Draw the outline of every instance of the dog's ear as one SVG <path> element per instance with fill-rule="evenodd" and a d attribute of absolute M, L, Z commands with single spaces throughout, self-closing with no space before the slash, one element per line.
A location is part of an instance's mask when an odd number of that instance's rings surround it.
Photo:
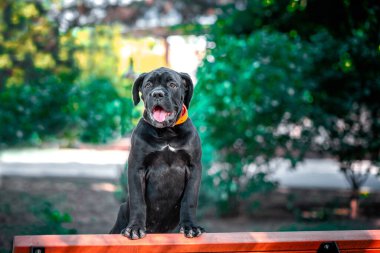
<path fill-rule="evenodd" d="M 140 102 L 140 98 L 139 93 L 141 90 L 141 86 L 146 75 L 146 73 L 142 73 L 135 81 L 133 85 L 132 93 L 133 97 L 134 105 L 136 105 Z"/>
<path fill-rule="evenodd" d="M 183 72 L 179 73 L 181 77 L 185 88 L 185 92 L 184 103 L 187 108 L 189 108 L 190 102 L 193 95 L 194 86 L 190 76 L 186 73 L 181 73 Z"/>

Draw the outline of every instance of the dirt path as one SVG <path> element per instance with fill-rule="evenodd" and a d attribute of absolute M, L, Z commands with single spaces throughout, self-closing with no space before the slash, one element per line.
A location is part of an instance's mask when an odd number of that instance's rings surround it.
<path fill-rule="evenodd" d="M 106 179 L 70 178 L 34 178 L 12 177 L 3 177 L 1 181 L 0 190 L 0 243 L 5 245 L 0 245 L 0 250 L 5 248 L 10 249 L 10 242 L 14 235 L 31 234 L 58 233 L 67 233 L 69 229 L 76 229 L 80 234 L 108 233 L 114 222 L 118 209 L 119 204 L 114 196 L 116 185 L 115 181 Z M 65 213 L 70 214 L 66 218 L 71 217 L 72 222 L 64 223 L 62 228 L 59 227 L 60 223 L 59 220 L 65 220 Z"/>
<path fill-rule="evenodd" d="M 6 176 L 1 178 L 0 185 L 0 253 L 10 252 L 12 244 L 11 240 L 15 235 L 38 234 L 52 234 L 71 233 L 70 229 L 75 229 L 77 233 L 84 234 L 108 233 L 116 217 L 119 205 L 115 197 L 115 190 L 117 190 L 117 180 L 93 178 L 72 178 L 66 177 L 62 178 L 48 177 L 43 178 Z M 227 219 L 220 219 L 213 213 L 203 216 L 199 222 L 209 232 L 267 231 L 292 230 L 320 230 L 343 229 L 359 229 L 380 228 L 380 220 L 360 220 L 356 222 L 343 221 L 309 222 L 296 222 L 291 213 L 284 213 L 286 202 L 286 195 L 281 196 L 278 192 L 270 196 L 262 207 L 262 211 L 253 217 L 239 217 Z M 60 222 L 71 217 L 71 221 L 67 223 Z M 316 193 L 316 194 L 323 197 L 325 193 Z M 70 216 L 65 216 L 66 212 Z"/>

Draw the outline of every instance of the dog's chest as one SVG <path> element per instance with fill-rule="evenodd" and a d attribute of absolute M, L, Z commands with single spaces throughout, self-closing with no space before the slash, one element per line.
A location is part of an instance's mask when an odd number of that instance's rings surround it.
<path fill-rule="evenodd" d="M 163 145 L 160 145 L 155 152 L 152 153 L 148 162 L 149 164 L 155 166 L 153 167 L 158 167 L 167 166 L 172 167 L 183 166 L 187 164 L 189 159 L 187 152 L 180 148 L 173 145 L 167 144 Z"/>
<path fill-rule="evenodd" d="M 167 151 L 171 152 L 175 152 L 179 149 L 177 148 L 176 148 L 170 145 L 171 144 L 165 144 L 167 145 L 163 145 L 160 147 L 160 151 L 166 152 Z"/>
<path fill-rule="evenodd" d="M 168 145 L 153 153 L 147 162 L 147 191 L 149 196 L 156 196 L 157 198 L 161 198 L 155 195 L 158 193 L 163 196 L 175 195 L 178 190 L 178 198 L 182 191 L 185 184 L 185 179 L 188 172 L 189 157 L 184 150 L 177 148 Z"/>

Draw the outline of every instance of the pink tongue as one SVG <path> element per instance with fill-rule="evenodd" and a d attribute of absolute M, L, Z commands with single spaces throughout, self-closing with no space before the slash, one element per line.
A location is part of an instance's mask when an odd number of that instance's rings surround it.
<path fill-rule="evenodd" d="M 156 121 L 161 122 L 163 122 L 168 114 L 168 113 L 161 109 L 155 109 L 153 112 L 153 117 Z"/>

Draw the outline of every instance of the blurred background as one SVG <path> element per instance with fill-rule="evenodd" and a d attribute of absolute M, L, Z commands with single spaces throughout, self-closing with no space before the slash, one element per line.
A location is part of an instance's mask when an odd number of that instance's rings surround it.
<path fill-rule="evenodd" d="M 163 66 L 191 74 L 196 86 L 189 112 L 202 138 L 204 167 L 198 212 L 200 223 L 210 232 L 380 229 L 380 9 L 380 2 L 367 0 L 285 0 L 209 0 L 205 1 L 119 0 L 34 0 L 1 0 L 0 8 L 0 252 L 10 252 L 13 235 L 38 234 L 108 233 L 115 220 L 119 205 L 126 197 L 125 163 L 130 145 L 129 137 L 143 110 L 142 106 L 132 107 L 131 90 L 134 79 L 141 73 Z"/>

